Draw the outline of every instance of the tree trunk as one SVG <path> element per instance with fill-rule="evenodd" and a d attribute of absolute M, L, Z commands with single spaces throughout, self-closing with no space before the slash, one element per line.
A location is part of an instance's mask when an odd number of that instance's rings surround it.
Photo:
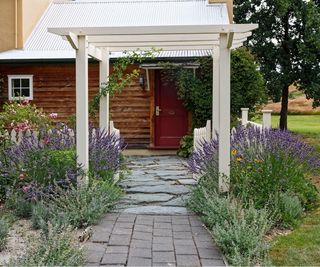
<path fill-rule="evenodd" d="M 288 107 L 289 89 L 289 85 L 288 87 L 287 85 L 283 87 L 282 92 L 281 106 L 280 119 L 280 129 L 283 130 L 287 130 L 287 123 Z"/>

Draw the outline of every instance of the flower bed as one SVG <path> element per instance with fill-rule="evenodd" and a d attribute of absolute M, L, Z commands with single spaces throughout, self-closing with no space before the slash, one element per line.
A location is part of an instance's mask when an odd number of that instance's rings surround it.
<path fill-rule="evenodd" d="M 193 154 L 188 163 L 189 167 L 192 172 L 203 176 L 190 201 L 190 206 L 196 211 L 202 214 L 210 227 L 218 243 L 223 249 L 232 265 L 254 265 L 266 261 L 266 244 L 263 237 L 271 227 L 293 227 L 301 216 L 304 210 L 313 208 L 317 201 L 317 190 L 308 179 L 308 175 L 318 172 L 320 168 L 320 158 L 317 152 L 311 147 L 302 142 L 298 137 L 289 132 L 274 130 L 238 127 L 232 136 L 231 145 L 231 167 L 230 190 L 228 195 L 218 194 L 218 187 L 217 155 L 218 139 L 204 144 L 203 150 Z M 259 221 L 264 221 L 265 226 L 259 226 Z M 251 240 L 255 240 L 256 245 L 247 243 Z M 224 219 L 218 220 L 219 216 Z"/>
<path fill-rule="evenodd" d="M 1 214 L 2 209 L 17 218 L 25 218 L 32 221 L 33 229 L 39 229 L 41 240 L 32 245 L 22 257 L 11 262 L 12 265 L 83 265 L 83 253 L 78 244 L 73 241 L 72 229 L 79 227 L 84 227 L 97 223 L 102 216 L 112 208 L 122 193 L 112 179 L 121 166 L 121 154 L 123 143 L 119 136 L 96 129 L 90 129 L 89 139 L 89 185 L 77 187 L 77 177 L 84 174 L 82 168 L 77 163 L 75 139 L 74 131 L 63 124 L 59 124 L 54 127 L 53 119 L 57 117 L 56 113 L 46 115 L 28 103 L 6 103 L 4 112 L 0 114 L 3 123 L 0 128 L 1 145 L 0 150 L 0 202 L 4 202 L 4 206 L 0 206 L 0 223 L 3 227 L 0 232 L 2 239 L 0 250 L 5 247 L 10 223 Z M 23 133 L 19 142 L 12 142 L 10 137 L 4 132 L 13 129 L 17 132 Z M 25 127 L 20 127 L 22 122 Z"/>

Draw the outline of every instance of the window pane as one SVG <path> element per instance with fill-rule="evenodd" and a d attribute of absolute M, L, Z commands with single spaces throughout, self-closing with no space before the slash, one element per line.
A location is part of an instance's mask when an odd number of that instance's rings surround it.
<path fill-rule="evenodd" d="M 28 83 L 30 82 L 29 79 L 21 79 L 21 87 L 25 87 L 29 88 L 30 84 Z"/>
<path fill-rule="evenodd" d="M 13 92 L 13 97 L 20 97 L 21 96 L 20 89 L 14 89 Z"/>
<path fill-rule="evenodd" d="M 23 89 L 25 88 L 21 89 L 21 96 L 24 97 L 30 97 L 30 90 L 28 89 Z"/>
<path fill-rule="evenodd" d="M 12 79 L 12 87 L 15 88 L 13 87 L 18 88 L 20 87 L 20 79 Z"/>

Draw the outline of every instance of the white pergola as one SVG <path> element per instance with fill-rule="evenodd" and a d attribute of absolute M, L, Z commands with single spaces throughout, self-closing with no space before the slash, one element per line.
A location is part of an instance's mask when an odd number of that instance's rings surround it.
<path fill-rule="evenodd" d="M 230 161 L 230 51 L 243 45 L 254 29 L 259 27 L 255 24 L 230 24 L 226 25 L 190 25 L 148 26 L 127 26 L 119 27 L 49 28 L 49 32 L 65 37 L 76 51 L 76 129 L 77 133 L 76 142 L 76 147 L 78 159 L 78 163 L 82 165 L 84 170 L 88 170 L 89 166 L 88 146 L 89 140 L 88 136 L 89 132 L 88 107 L 88 55 L 100 62 L 100 84 L 107 83 L 109 72 L 109 53 L 127 51 L 139 49 L 144 50 L 155 48 L 159 48 L 165 51 L 178 50 L 188 50 L 209 49 L 213 51 L 213 77 L 212 136 L 219 133 L 219 170 L 220 176 L 219 187 L 222 192 L 229 191 Z M 109 130 L 109 95 L 100 100 L 100 127 Z"/>

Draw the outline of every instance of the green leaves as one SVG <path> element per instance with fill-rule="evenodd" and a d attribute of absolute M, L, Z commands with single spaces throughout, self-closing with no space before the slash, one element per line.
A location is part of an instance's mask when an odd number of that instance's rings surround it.
<path fill-rule="evenodd" d="M 94 117 L 96 113 L 99 109 L 100 98 L 105 96 L 109 93 L 112 97 L 116 92 L 121 92 L 125 88 L 130 85 L 133 79 L 137 78 L 140 74 L 140 70 L 136 68 L 128 72 L 128 67 L 134 64 L 138 64 L 142 62 L 147 58 L 154 58 L 160 51 L 159 49 L 153 48 L 149 50 L 143 51 L 138 49 L 134 51 L 123 51 L 124 55 L 118 58 L 113 65 L 112 73 L 110 73 L 108 82 L 100 85 L 100 91 L 93 99 L 90 103 L 89 110 L 89 114 Z"/>
<path fill-rule="evenodd" d="M 235 23 L 258 23 L 259 27 L 253 34 L 248 44 L 251 50 L 257 57 L 261 65 L 261 71 L 265 79 L 269 96 L 275 101 L 280 101 L 281 97 L 287 98 L 281 91 L 284 87 L 294 84 L 310 98 L 314 99 L 314 106 L 320 106 L 320 44 L 320 11 L 313 1 L 297 0 L 235 0 L 234 5 Z"/>

